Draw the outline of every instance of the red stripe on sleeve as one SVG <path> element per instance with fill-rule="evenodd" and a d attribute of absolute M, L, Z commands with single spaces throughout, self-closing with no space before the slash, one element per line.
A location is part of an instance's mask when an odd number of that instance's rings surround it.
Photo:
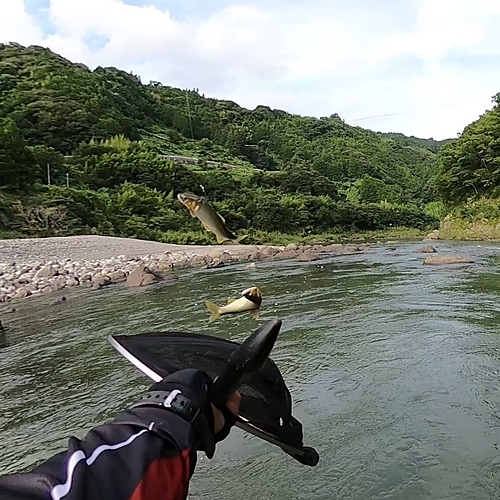
<path fill-rule="evenodd" d="M 157 459 L 151 463 L 143 477 L 129 500 L 185 500 L 187 496 L 190 477 L 190 450 L 186 449 L 181 454 L 174 457 L 164 458 Z"/>

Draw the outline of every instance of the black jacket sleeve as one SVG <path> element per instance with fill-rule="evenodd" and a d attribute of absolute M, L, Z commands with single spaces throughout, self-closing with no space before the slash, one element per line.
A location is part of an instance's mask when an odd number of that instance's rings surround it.
<path fill-rule="evenodd" d="M 0 477 L 0 499 L 5 500 L 176 500 L 186 499 L 189 483 L 196 464 L 196 450 L 193 432 L 190 424 L 165 408 L 142 407 L 120 413 L 112 422 L 95 427 L 81 440 L 73 437 L 69 439 L 68 450 L 54 456 L 31 471 Z"/>

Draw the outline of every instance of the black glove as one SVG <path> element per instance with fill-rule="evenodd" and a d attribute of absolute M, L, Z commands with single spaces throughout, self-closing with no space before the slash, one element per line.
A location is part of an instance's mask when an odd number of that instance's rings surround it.
<path fill-rule="evenodd" d="M 225 421 L 223 429 L 217 434 L 214 433 L 215 429 L 214 412 L 209 399 L 209 392 L 213 382 L 210 376 L 204 371 L 193 369 L 185 369 L 176 372 L 166 377 L 161 381 L 154 384 L 149 388 L 149 392 L 143 396 L 139 402 L 132 406 L 161 406 L 175 413 L 192 424 L 195 435 L 197 450 L 204 451 L 208 458 L 212 458 L 215 451 L 215 444 L 227 437 L 236 420 L 236 416 L 225 407 L 220 409 Z"/>

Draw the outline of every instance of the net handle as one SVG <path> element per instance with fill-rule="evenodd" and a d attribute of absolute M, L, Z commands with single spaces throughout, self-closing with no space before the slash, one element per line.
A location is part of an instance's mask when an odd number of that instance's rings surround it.
<path fill-rule="evenodd" d="M 236 348 L 230 356 L 224 369 L 214 381 L 210 393 L 210 399 L 215 406 L 222 408 L 225 404 L 227 400 L 252 374 L 261 369 L 267 360 L 273 348 L 282 324 L 282 320 L 270 320 L 251 334 L 243 343 Z"/>

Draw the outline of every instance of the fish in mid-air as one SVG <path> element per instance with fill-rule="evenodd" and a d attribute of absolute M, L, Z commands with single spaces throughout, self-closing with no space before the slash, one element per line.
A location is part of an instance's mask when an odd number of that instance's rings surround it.
<path fill-rule="evenodd" d="M 188 209 L 192 217 L 198 218 L 201 222 L 205 230 L 213 233 L 216 237 L 219 244 L 229 240 L 238 243 L 248 235 L 237 236 L 227 228 L 225 220 L 215 209 L 208 200 L 191 193 L 185 193 L 179 193 L 177 196 L 178 200 Z"/>
<path fill-rule="evenodd" d="M 221 315 L 228 314 L 234 314 L 242 312 L 249 311 L 257 321 L 259 317 L 259 311 L 262 301 L 262 297 L 260 289 L 255 286 L 244 290 L 241 294 L 241 297 L 237 299 L 229 299 L 225 306 L 219 306 L 213 302 L 207 301 L 205 303 L 211 314 L 209 321 L 211 323 L 219 319 Z"/>

